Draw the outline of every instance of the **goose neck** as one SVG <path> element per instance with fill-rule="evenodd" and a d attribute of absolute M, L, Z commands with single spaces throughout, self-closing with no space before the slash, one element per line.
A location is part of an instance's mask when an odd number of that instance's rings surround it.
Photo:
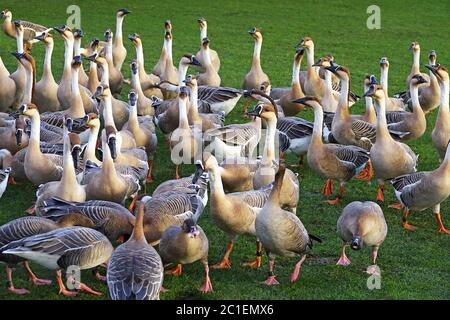
<path fill-rule="evenodd" d="M 386 67 L 383 68 L 383 67 L 382 66 L 381 71 L 380 83 L 383 88 L 384 91 L 387 95 L 388 91 L 388 68 Z"/>
<path fill-rule="evenodd" d="M 62 187 L 66 186 L 69 188 L 71 188 L 78 183 L 76 178 L 76 174 L 73 160 L 70 147 L 70 141 L 68 137 L 68 132 L 65 132 L 64 146 L 63 157 L 63 172 L 61 180 Z"/>
<path fill-rule="evenodd" d="M 204 38 L 207 38 L 207 27 L 205 26 L 201 28 L 200 29 L 200 43 L 202 44 Z"/>
<path fill-rule="evenodd" d="M 301 60 L 294 59 L 293 67 L 292 78 L 292 84 L 299 84 L 300 82 L 299 83 L 300 68 Z"/>
<path fill-rule="evenodd" d="M 70 39 L 65 39 L 64 42 L 65 46 L 64 61 L 64 68 L 63 73 L 65 73 L 70 74 L 71 70 L 71 65 L 73 58 L 74 41 Z"/>
<path fill-rule="evenodd" d="M 96 149 L 98 137 L 99 130 L 99 126 L 94 126 L 90 128 L 88 142 L 85 152 L 86 154 L 85 158 L 86 160 L 97 161 L 96 155 Z"/>
<path fill-rule="evenodd" d="M 337 116 L 341 118 L 349 117 L 348 102 L 349 83 L 349 79 L 345 77 L 341 79 L 341 89 L 337 108 L 336 113 Z"/>
<path fill-rule="evenodd" d="M 217 165 L 212 168 L 209 171 L 210 184 L 211 188 L 211 193 L 215 195 L 216 196 L 224 196 L 225 194 L 223 187 L 221 175 L 221 169 L 222 168 Z"/>
<path fill-rule="evenodd" d="M 187 113 L 187 105 L 186 100 L 182 99 L 179 99 L 179 127 L 182 128 L 189 128 L 189 125 Z"/>
<path fill-rule="evenodd" d="M 51 77 L 53 78 L 52 71 L 52 65 L 51 67 L 52 60 L 52 56 L 54 45 L 53 41 L 50 42 L 45 44 L 45 56 L 44 63 L 43 74 L 42 78 L 47 79 Z"/>
<path fill-rule="evenodd" d="M 184 81 L 186 77 L 189 66 L 185 64 L 180 61 L 179 67 L 178 70 L 178 83 L 179 87 L 184 87 L 185 85 Z"/>
<path fill-rule="evenodd" d="M 267 128 L 266 132 L 265 143 L 263 153 L 263 157 L 262 162 L 266 165 L 270 165 L 273 163 L 271 162 L 275 160 L 275 143 L 276 129 L 277 121 L 275 117 L 275 119 L 271 118 L 272 119 L 267 120 Z"/>
<path fill-rule="evenodd" d="M 29 147 L 32 149 L 36 149 L 40 151 L 40 117 L 38 112 L 36 112 L 30 117 L 31 123 L 31 132 L 29 142 Z"/>
<path fill-rule="evenodd" d="M 116 46 L 118 45 L 123 46 L 123 26 L 124 16 L 118 16 L 116 19 L 116 29 L 114 41 Z"/>
<path fill-rule="evenodd" d="M 420 67 L 420 50 L 415 50 L 413 54 L 413 61 L 412 72 L 415 74 L 419 73 Z"/>
<path fill-rule="evenodd" d="M 386 108 L 385 110 L 386 101 L 384 96 L 382 96 L 378 99 L 374 101 L 377 106 L 377 118 L 376 137 L 376 141 L 380 141 L 388 139 L 392 139 L 389 133 L 387 125 L 386 114 Z"/>
<path fill-rule="evenodd" d="M 255 40 L 254 50 L 253 57 L 253 67 L 259 67 L 260 69 L 260 57 L 262 45 L 262 38 L 258 38 L 260 39 Z"/>
<path fill-rule="evenodd" d="M 318 107 L 314 108 L 314 116 L 313 133 L 312 138 L 315 144 L 322 144 L 323 126 L 323 112 L 322 108 Z"/>

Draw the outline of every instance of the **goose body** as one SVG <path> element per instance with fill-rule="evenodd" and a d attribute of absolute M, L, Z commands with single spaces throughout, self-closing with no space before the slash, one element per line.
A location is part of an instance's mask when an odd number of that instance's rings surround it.
<path fill-rule="evenodd" d="M 248 32 L 255 41 L 254 51 L 251 69 L 250 70 L 245 77 L 243 83 L 243 89 L 248 90 L 255 89 L 259 89 L 260 84 L 264 82 L 270 82 L 269 78 L 262 69 L 260 60 L 260 56 L 263 38 L 261 33 L 259 29 L 254 28 Z"/>
<path fill-rule="evenodd" d="M 9 72 L 6 68 L 0 56 L 0 82 L 2 83 L 2 87 L 0 90 L 0 111 L 3 112 L 8 111 L 8 109 L 14 105 L 15 96 L 16 92 L 16 84 L 10 76 Z"/>
<path fill-rule="evenodd" d="M 196 78 L 200 86 L 205 85 L 205 86 L 220 87 L 221 79 L 214 66 L 211 60 L 211 56 L 209 46 L 209 42 L 210 42 L 208 38 L 204 38 L 202 43 L 203 49 L 203 54 L 202 56 L 204 60 L 202 64 L 205 70 L 205 72 L 198 74 Z"/>
<path fill-rule="evenodd" d="M 450 87 L 448 71 L 446 68 L 440 65 L 436 65 L 434 66 L 429 66 L 429 67 L 438 79 L 439 82 L 441 95 L 440 96 L 440 105 L 438 114 L 436 120 L 435 126 L 432 132 L 432 142 L 434 147 L 437 151 L 439 156 L 440 161 L 443 161 L 445 154 L 448 142 L 450 139 L 450 121 L 449 98 Z"/>

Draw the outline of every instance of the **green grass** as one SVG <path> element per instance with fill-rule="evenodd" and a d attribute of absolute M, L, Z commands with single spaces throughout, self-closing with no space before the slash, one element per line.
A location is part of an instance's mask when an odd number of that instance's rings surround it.
<path fill-rule="evenodd" d="M 394 93 L 404 89 L 412 58 L 407 49 L 411 41 L 419 41 L 422 48 L 422 65 L 429 50 L 435 48 L 440 62 L 448 67 L 450 60 L 450 44 L 445 32 L 450 29 L 450 3 L 444 2 L 430 4 L 423 1 L 412 1 L 408 4 L 398 1 L 378 1 L 381 11 L 381 30 L 367 30 L 366 25 L 366 9 L 373 1 L 336 1 L 332 2 L 268 1 L 261 3 L 237 1 L 212 1 L 201 0 L 191 3 L 176 1 L 162 1 L 149 4 L 138 1 L 55 1 L 46 0 L 22 2 L 9 0 L 2 2 L 2 6 L 11 10 L 15 19 L 23 19 L 50 26 L 65 24 L 67 5 L 79 2 L 82 14 L 82 26 L 87 38 L 101 37 L 106 27 L 114 28 L 114 12 L 125 5 L 134 12 L 125 20 L 124 33 L 139 32 L 143 40 L 147 71 L 151 69 L 159 57 L 162 41 L 164 19 L 171 19 L 174 27 L 174 57 L 176 62 L 186 52 L 196 53 L 199 47 L 199 34 L 196 19 L 201 16 L 208 18 L 211 47 L 218 51 L 222 64 L 220 73 L 223 85 L 239 87 L 244 76 L 250 68 L 253 42 L 246 32 L 252 26 L 262 27 L 264 37 L 262 64 L 274 87 L 290 85 L 293 49 L 301 36 L 309 35 L 315 40 L 317 57 L 332 51 L 337 63 L 348 66 L 352 73 L 352 90 L 362 95 L 362 79 L 367 72 L 379 75 L 379 58 L 386 55 L 390 61 L 390 92 Z M 387 239 L 380 249 L 378 262 L 382 272 L 382 285 L 380 290 L 369 291 L 366 286 L 367 275 L 363 272 L 370 263 L 370 248 L 348 253 L 353 265 L 346 268 L 334 265 L 340 253 L 341 242 L 335 230 L 338 217 L 346 203 L 358 200 L 375 200 L 377 186 L 358 181 L 350 182 L 342 203 L 335 207 L 322 203 L 323 197 L 320 193 L 323 182 L 307 166 L 299 170 L 301 181 L 300 201 L 297 213 L 310 233 L 319 235 L 324 241 L 314 247 L 304 265 L 297 284 L 289 284 L 289 275 L 296 261 L 288 258 L 278 258 L 275 271 L 282 285 L 270 289 L 261 284 L 267 274 L 267 258 L 263 256 L 263 267 L 259 270 L 249 270 L 240 266 L 241 262 L 252 259 L 255 251 L 254 239 L 241 237 L 237 241 L 231 260 L 233 264 L 232 270 L 211 271 L 215 293 L 206 295 L 199 294 L 196 289 L 202 281 L 202 268 L 200 263 L 186 266 L 180 278 L 166 277 L 164 284 L 170 291 L 161 295 L 163 299 L 450 299 L 450 237 L 436 232 L 436 224 L 431 210 L 411 213 L 410 222 L 420 227 L 416 232 L 402 230 L 400 212 L 386 207 L 396 199 L 391 188 L 387 188 L 386 204 L 382 205 L 389 227 Z M 28 184 L 9 186 L 0 203 L 0 224 L 21 216 L 35 198 L 35 188 Z M 413 150 L 420 154 L 419 170 L 431 170 L 438 166 L 438 157 L 431 145 L 430 135 L 437 112 L 433 112 L 428 118 L 428 130 L 422 138 L 411 143 Z M 67 299 L 57 294 L 57 287 L 31 287 L 21 267 L 14 273 L 16 286 L 30 288 L 29 296 L 15 297 L 0 289 L 0 299 Z M 210 241 L 210 262 L 217 262 L 224 252 L 227 240 L 223 232 L 213 224 L 206 209 L 199 223 L 205 229 Z M 155 165 L 156 181 L 149 186 L 151 191 L 161 182 L 174 177 L 174 166 L 168 163 L 169 154 L 161 135 Z M 15 42 L 1 33 L 0 38 L 0 54 L 9 70 L 15 70 L 16 60 L 8 53 L 15 49 Z M 55 78 L 59 79 L 63 62 L 63 43 L 56 35 L 53 69 Z M 84 271 L 82 280 L 95 289 L 104 292 L 102 299 L 108 298 L 106 286 L 96 281 L 89 271 Z M 242 101 L 227 118 L 228 123 L 241 122 Z M 43 57 L 43 47 L 37 44 L 33 49 L 40 76 Z M 448 200 L 441 207 L 445 224 L 450 225 Z M 53 273 L 33 265 L 40 277 L 54 278 Z M 353 114 L 361 112 L 364 107 L 360 101 L 352 110 Z M 134 50 L 127 42 L 129 62 L 134 56 Z M 191 165 L 181 168 L 186 176 L 193 170 Z M 76 299 L 95 299 L 91 295 L 81 294 Z M 309 111 L 299 115 L 308 119 L 313 119 Z M 296 162 L 295 157 L 287 157 L 290 163 Z M 2 272 L 0 282 L 4 285 L 5 278 Z M 125 87 L 123 97 L 128 93 Z"/>

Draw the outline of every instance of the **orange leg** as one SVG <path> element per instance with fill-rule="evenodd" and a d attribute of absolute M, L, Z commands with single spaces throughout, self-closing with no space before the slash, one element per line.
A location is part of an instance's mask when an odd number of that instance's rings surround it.
<path fill-rule="evenodd" d="M 74 296 L 78 295 L 79 292 L 77 291 L 70 291 L 65 288 L 62 278 L 62 274 L 61 270 L 58 270 L 56 273 L 57 282 L 59 287 L 59 294 L 63 294 L 65 296 Z"/>
<path fill-rule="evenodd" d="M 133 198 L 133 199 L 131 203 L 128 208 L 128 210 L 132 212 L 134 210 L 136 202 L 137 202 L 138 194 L 136 194 Z"/>
<path fill-rule="evenodd" d="M 301 155 L 299 158 L 299 164 L 298 162 L 299 167 L 302 167 L 304 164 L 304 155 Z"/>
<path fill-rule="evenodd" d="M 377 190 L 377 201 L 379 202 L 383 202 L 384 200 L 384 191 L 385 185 L 386 184 L 382 183 Z"/>
<path fill-rule="evenodd" d="M 293 283 L 297 281 L 301 268 L 301 267 L 303 263 L 306 258 L 306 255 L 303 255 L 299 262 L 296 265 L 292 274 L 291 275 L 291 283 Z"/>
<path fill-rule="evenodd" d="M 231 240 L 228 245 L 226 252 L 221 262 L 218 263 L 212 266 L 210 266 L 214 269 L 230 269 L 231 267 L 231 263 L 229 260 L 229 256 L 232 251 L 234 244 L 234 240 Z"/>
<path fill-rule="evenodd" d="M 335 199 L 331 200 L 325 200 L 324 202 L 334 205 L 337 205 L 342 197 L 345 191 L 345 189 L 344 185 L 341 185 L 339 189 L 339 191 L 338 195 Z"/>
<path fill-rule="evenodd" d="M 34 215 L 35 213 L 35 202 L 33 202 L 31 206 L 27 209 L 26 208 L 25 212 L 30 215 Z"/>
<path fill-rule="evenodd" d="M 151 183 L 152 181 L 152 172 L 153 164 L 153 160 L 148 160 L 148 163 L 149 169 L 146 181 L 147 183 Z"/>
<path fill-rule="evenodd" d="M 414 230 L 418 228 L 416 227 L 411 225 L 407 222 L 407 218 L 409 214 L 409 210 L 405 208 L 405 209 L 403 213 L 402 224 L 403 228 L 407 229 L 408 230 Z"/>
<path fill-rule="evenodd" d="M 342 252 L 340 257 L 336 264 L 336 265 L 347 266 L 351 264 L 351 262 L 348 258 L 346 254 L 346 242 L 343 241 L 342 248 Z"/>
<path fill-rule="evenodd" d="M 270 257 L 270 254 L 269 257 L 269 273 L 268 277 L 263 283 L 269 286 L 276 285 L 280 284 L 279 283 L 276 278 L 276 277 L 273 272 L 274 267 L 275 259 Z"/>
<path fill-rule="evenodd" d="M 19 185 L 19 184 L 15 179 L 14 177 L 10 176 L 9 175 L 8 183 L 12 185 Z"/>
<path fill-rule="evenodd" d="M 449 234 L 450 234 L 450 230 L 446 229 L 442 221 L 441 216 L 439 212 L 435 212 L 435 217 L 438 223 L 438 232 Z"/>
<path fill-rule="evenodd" d="M 249 118 L 248 117 L 246 113 L 248 112 L 248 105 L 249 103 L 248 98 L 245 98 L 244 101 L 244 112 L 242 116 L 245 119 Z"/>
<path fill-rule="evenodd" d="M 182 264 L 177 264 L 177 266 L 173 269 L 167 270 L 166 269 L 165 274 L 169 274 L 175 276 L 181 276 L 182 272 Z"/>
<path fill-rule="evenodd" d="M 258 239 L 257 244 L 257 248 L 256 257 L 255 261 L 242 263 L 242 266 L 246 266 L 252 268 L 260 268 L 261 264 L 262 248 L 262 244 Z"/>
<path fill-rule="evenodd" d="M 101 275 L 98 269 L 95 269 L 94 272 L 95 277 L 98 281 L 105 282 L 106 284 L 107 280 L 106 276 Z"/>
<path fill-rule="evenodd" d="M 176 174 L 175 179 L 181 179 L 181 177 L 179 173 L 179 165 L 176 165 Z"/>
<path fill-rule="evenodd" d="M 367 161 L 366 165 L 363 171 L 357 176 L 355 178 L 359 180 L 371 180 L 373 177 L 373 168 L 370 160 L 368 161 Z"/>
<path fill-rule="evenodd" d="M 205 273 L 205 278 L 203 283 L 199 289 L 197 289 L 203 293 L 213 292 L 213 288 L 212 283 L 209 276 L 209 269 L 208 262 L 207 260 L 203 261 L 203 262 Z"/>
<path fill-rule="evenodd" d="M 7 284 L 7 288 L 8 292 L 18 295 L 24 295 L 29 293 L 30 292 L 26 289 L 22 288 L 15 288 L 13 284 L 12 275 L 13 269 L 7 266 L 6 265 Z"/>
<path fill-rule="evenodd" d="M 390 208 L 397 209 L 399 210 L 403 208 L 403 205 L 399 202 L 395 202 L 397 203 L 394 203 L 388 206 Z"/>
<path fill-rule="evenodd" d="M 48 285 L 52 284 L 52 281 L 50 280 L 44 279 L 40 279 L 34 274 L 29 265 L 28 261 L 24 261 L 26 262 L 23 262 L 24 267 L 27 272 L 29 276 L 30 281 L 35 285 L 39 286 L 42 285 Z"/>
<path fill-rule="evenodd" d="M 333 193 L 333 180 L 331 179 L 327 179 L 322 190 L 322 194 L 326 196 L 331 196 Z"/>

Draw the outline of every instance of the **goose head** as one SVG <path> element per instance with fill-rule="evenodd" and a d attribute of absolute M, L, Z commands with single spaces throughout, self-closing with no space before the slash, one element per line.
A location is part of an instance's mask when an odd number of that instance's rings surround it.
<path fill-rule="evenodd" d="M 22 21 L 20 20 L 16 20 L 14 21 L 13 22 L 13 23 L 16 29 L 16 31 L 20 32 L 24 32 L 24 28 L 22 24 Z"/>
<path fill-rule="evenodd" d="M 26 125 L 22 118 L 21 117 L 17 117 L 15 121 L 15 135 L 17 147 L 22 145 L 23 135 L 24 130 L 26 126 Z"/>
<path fill-rule="evenodd" d="M 256 105 L 254 109 L 253 110 L 246 113 L 249 116 L 259 117 L 267 121 L 276 120 L 278 116 L 278 114 L 277 110 L 275 106 L 271 104 L 259 103 L 261 104 Z"/>
<path fill-rule="evenodd" d="M 411 51 L 416 52 L 420 51 L 420 47 L 419 43 L 414 41 L 414 42 L 411 43 L 409 47 L 409 50 L 413 50 Z"/>
<path fill-rule="evenodd" d="M 295 61 L 298 63 L 303 59 L 304 53 L 304 48 L 300 47 L 296 49 L 296 53 L 294 57 Z"/>
<path fill-rule="evenodd" d="M 109 96 L 110 92 L 109 86 L 105 84 L 99 84 L 96 89 L 92 97 L 93 99 L 102 100 Z"/>
<path fill-rule="evenodd" d="M 142 42 L 139 34 L 137 33 L 133 33 L 128 36 L 128 38 L 132 43 L 135 47 L 142 45 Z"/>
<path fill-rule="evenodd" d="M 389 68 L 389 62 L 387 57 L 382 57 L 380 60 L 380 67 L 383 69 Z"/>
<path fill-rule="evenodd" d="M 18 112 L 21 116 L 22 115 L 29 117 L 32 117 L 39 113 L 38 109 L 36 105 L 32 103 L 28 103 L 30 104 L 23 104 L 19 107 Z"/>
<path fill-rule="evenodd" d="M 105 130 L 108 147 L 109 148 L 112 159 L 115 160 L 117 157 L 117 133 L 115 128 L 111 126 L 106 126 Z"/>
<path fill-rule="evenodd" d="M 80 39 L 84 37 L 84 33 L 82 29 L 75 29 L 73 32 L 74 38 L 76 39 Z"/>
<path fill-rule="evenodd" d="M 131 11 L 130 11 L 126 8 L 121 8 L 123 9 L 119 9 L 116 14 L 117 17 L 123 17 L 131 13 Z"/>
<path fill-rule="evenodd" d="M 364 91 L 367 92 L 365 91 L 369 90 L 370 85 L 377 84 L 378 84 L 377 80 L 375 76 L 376 75 L 366 75 L 364 79 Z"/>
<path fill-rule="evenodd" d="M 420 87 L 418 86 L 422 86 L 427 83 L 428 83 L 427 79 L 425 79 L 420 73 L 418 74 L 413 75 L 410 81 L 411 85 L 415 87 L 415 86 Z"/>
<path fill-rule="evenodd" d="M 135 106 L 137 103 L 138 97 L 137 93 L 133 90 L 130 90 L 129 94 L 128 92 L 128 97 L 129 105 L 131 106 Z"/>
<path fill-rule="evenodd" d="M 22 66 L 23 65 L 27 71 L 31 70 L 35 71 L 36 69 L 35 60 L 30 54 L 26 52 L 21 53 L 15 52 L 10 53 L 17 59 L 18 59 Z"/>
<path fill-rule="evenodd" d="M 431 50 L 429 53 L 428 57 L 429 61 L 429 64 L 434 65 L 436 64 L 437 56 L 435 50 Z"/>
<path fill-rule="evenodd" d="M 195 77 L 191 75 L 187 75 L 186 79 L 182 81 L 186 84 L 187 88 L 188 86 L 191 90 L 197 88 L 198 84 L 196 79 Z"/>
<path fill-rule="evenodd" d="M 202 39 L 202 45 L 205 50 L 209 48 L 209 45 L 210 41 L 208 37 L 206 37 Z"/>
<path fill-rule="evenodd" d="M 66 25 L 62 26 L 59 26 L 52 28 L 56 31 L 62 36 L 64 40 L 74 40 L 74 36 L 72 31 L 71 28 Z"/>
<path fill-rule="evenodd" d="M 440 64 L 430 65 L 428 64 L 424 66 L 429 69 L 437 78 L 440 82 L 448 82 L 449 80 L 448 69 Z"/>
<path fill-rule="evenodd" d="M 191 54 L 186 54 L 181 58 L 180 63 L 182 65 L 192 65 L 200 67 L 202 66 L 200 62 L 196 57 L 195 55 Z"/>
<path fill-rule="evenodd" d="M 51 33 L 45 32 L 46 33 L 42 33 L 35 37 L 36 40 L 43 42 L 47 45 L 53 43 L 53 37 Z"/>
<path fill-rule="evenodd" d="M 83 118 L 77 119 L 74 120 L 74 128 L 78 129 L 79 128 L 83 128 L 81 127 L 86 126 L 90 128 L 99 128 L 100 126 L 100 120 L 97 114 L 95 113 L 88 113 L 90 114 L 86 114 Z"/>
<path fill-rule="evenodd" d="M 164 80 L 154 86 L 160 89 L 172 92 L 176 92 L 178 89 L 178 85 L 167 80 Z"/>
<path fill-rule="evenodd" d="M 172 25 L 171 20 L 166 20 L 165 23 L 165 31 L 172 31 Z"/>
<path fill-rule="evenodd" d="M 113 35 L 113 33 L 111 29 L 107 29 L 104 33 L 104 41 L 108 43 L 112 41 Z"/>
<path fill-rule="evenodd" d="M 133 75 L 137 75 L 138 73 L 138 64 L 137 60 L 133 60 L 130 64 L 130 68 Z"/>
<path fill-rule="evenodd" d="M 69 133 L 69 139 L 71 147 L 71 153 L 75 169 L 78 169 L 79 165 L 79 161 L 81 150 L 81 146 L 80 137 L 75 133 Z"/>
<path fill-rule="evenodd" d="M 72 61 L 72 68 L 75 69 L 79 69 L 82 65 L 82 60 L 81 56 L 75 56 Z"/>
<path fill-rule="evenodd" d="M 173 39 L 171 30 L 166 30 L 165 33 L 164 37 L 166 41 L 171 41 Z"/>
<path fill-rule="evenodd" d="M 298 47 L 307 48 L 305 49 L 310 49 L 310 48 L 314 47 L 314 45 L 313 41 L 311 37 L 306 36 L 306 37 L 301 38 L 298 44 Z"/>
<path fill-rule="evenodd" d="M 180 100 L 186 100 L 188 98 L 190 91 L 191 90 L 187 87 L 181 87 L 179 90 L 179 94 L 178 96 Z"/>
<path fill-rule="evenodd" d="M 331 62 L 330 66 L 324 68 L 327 70 L 331 72 L 336 75 L 339 79 L 344 80 L 342 79 L 349 80 L 350 78 L 350 74 L 349 70 L 345 67 L 337 64 L 333 62 Z"/>
<path fill-rule="evenodd" d="M 182 228 L 183 232 L 185 232 L 189 238 L 196 238 L 200 233 L 197 226 L 195 222 L 191 217 L 183 222 Z"/>
<path fill-rule="evenodd" d="M 269 81 L 265 81 L 261 83 L 259 87 L 259 90 L 263 92 L 268 95 L 270 95 L 271 89 L 272 87 Z"/>
<path fill-rule="evenodd" d="M 330 54 L 327 55 L 318 59 L 313 65 L 313 67 L 319 67 L 323 68 L 331 66 L 331 65 L 333 62 L 333 56 Z"/>
<path fill-rule="evenodd" d="M 205 18 L 202 17 L 197 20 L 199 26 L 201 30 L 207 28 L 207 22 Z"/>
<path fill-rule="evenodd" d="M 379 101 L 385 97 L 385 92 L 384 94 L 383 86 L 378 84 L 371 84 L 368 88 L 368 90 L 364 93 L 364 97 L 371 97 L 378 101 Z"/>
<path fill-rule="evenodd" d="M 6 9 L 4 9 L 0 14 L 0 19 L 12 19 L 12 14 L 10 10 Z"/>
<path fill-rule="evenodd" d="M 296 103 L 304 105 L 305 107 L 309 107 L 309 108 L 322 110 L 322 107 L 320 98 L 315 96 L 305 96 L 305 97 L 298 99 L 292 100 L 293 103 Z"/>
<path fill-rule="evenodd" d="M 194 174 L 194 176 L 192 180 L 192 184 L 197 184 L 198 180 L 203 174 L 206 170 L 206 172 L 218 167 L 218 162 L 216 158 L 212 154 L 208 152 L 204 152 L 202 156 L 204 160 L 198 160 L 195 162 L 196 170 Z"/>
<path fill-rule="evenodd" d="M 105 66 L 107 63 L 107 61 L 105 57 L 99 53 L 98 52 L 94 52 L 93 54 L 85 58 L 88 60 L 94 62 L 98 65 L 103 66 L 101 65 Z"/>
<path fill-rule="evenodd" d="M 256 41 L 261 40 L 262 38 L 262 34 L 260 29 L 256 27 L 251 28 L 248 32 L 252 38 Z"/>
<path fill-rule="evenodd" d="M 363 241 L 361 237 L 359 236 L 354 236 L 351 241 L 351 248 L 354 250 L 359 250 L 361 249 L 363 245 Z"/>

